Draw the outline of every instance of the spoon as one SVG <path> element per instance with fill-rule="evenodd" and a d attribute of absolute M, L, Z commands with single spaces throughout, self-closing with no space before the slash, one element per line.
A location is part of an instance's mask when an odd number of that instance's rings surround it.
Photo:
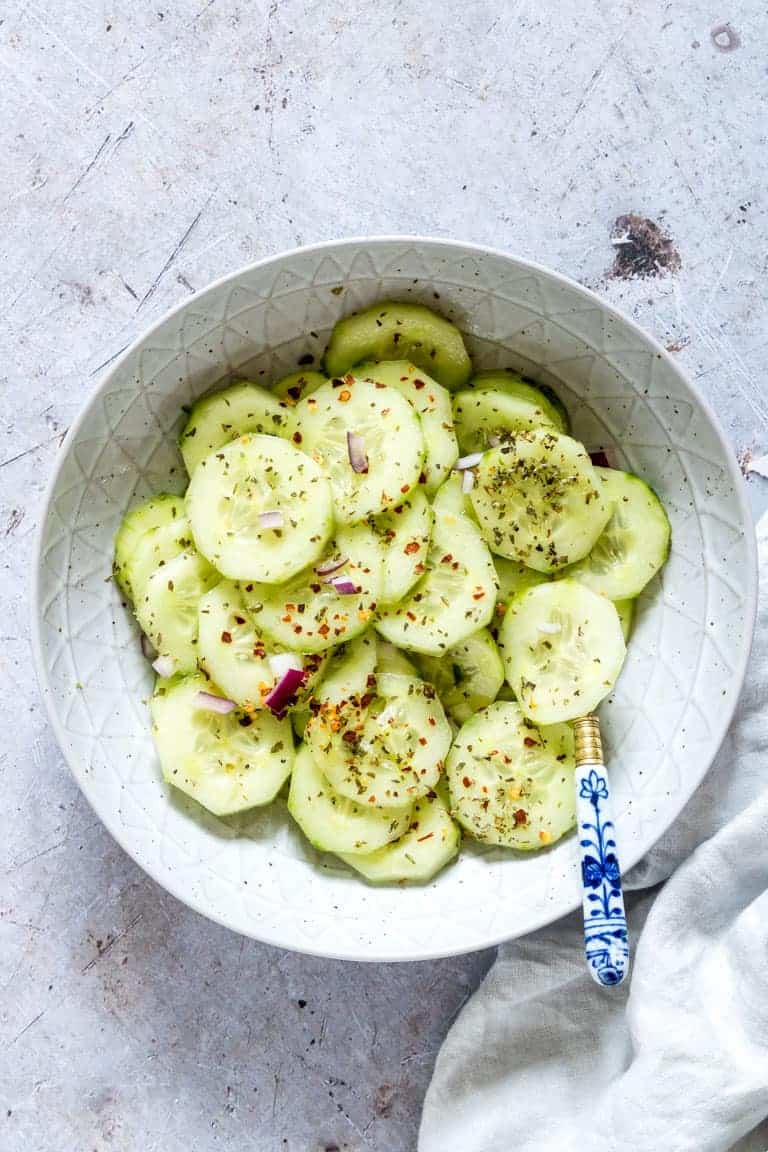
<path fill-rule="evenodd" d="M 610 784 L 604 763 L 599 721 L 594 714 L 574 720 L 576 807 L 582 880 L 585 954 L 591 975 L 598 984 L 608 987 L 620 984 L 629 970 L 629 943 L 620 872 L 611 807 Z"/>

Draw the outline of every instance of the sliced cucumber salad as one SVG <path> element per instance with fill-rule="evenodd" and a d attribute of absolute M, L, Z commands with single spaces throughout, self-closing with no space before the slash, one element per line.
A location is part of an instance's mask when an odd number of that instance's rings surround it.
<path fill-rule="evenodd" d="M 159 494 L 129 510 L 116 536 L 113 575 L 142 630 L 142 648 L 157 674 L 149 711 L 163 779 L 220 818 L 274 801 L 290 777 L 286 809 L 313 847 L 338 856 L 359 879 L 374 884 L 427 883 L 459 854 L 462 835 L 523 852 L 546 848 L 572 829 L 575 818 L 572 721 L 596 708 L 613 689 L 622 668 L 638 595 L 663 566 L 670 548 L 670 524 L 659 498 L 639 477 L 595 465 L 571 431 L 568 413 L 551 389 L 507 369 L 474 372 L 460 329 L 421 303 L 382 302 L 339 321 L 330 336 L 321 371 L 299 369 L 271 384 L 237 381 L 201 397 L 187 413 L 178 444 L 190 479 L 185 495 Z"/>

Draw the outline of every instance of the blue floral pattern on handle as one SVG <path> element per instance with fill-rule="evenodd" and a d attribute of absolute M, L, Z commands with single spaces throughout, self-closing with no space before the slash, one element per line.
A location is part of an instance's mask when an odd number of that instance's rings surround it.
<path fill-rule="evenodd" d="M 629 968 L 629 942 L 613 822 L 610 816 L 610 793 L 608 779 L 603 766 L 586 763 L 576 768 L 577 814 L 581 860 L 586 959 L 593 978 L 602 986 L 615 986 L 623 980 Z"/>

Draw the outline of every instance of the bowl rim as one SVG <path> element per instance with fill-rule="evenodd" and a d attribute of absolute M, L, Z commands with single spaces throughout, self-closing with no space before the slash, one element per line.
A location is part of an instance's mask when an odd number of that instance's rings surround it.
<path fill-rule="evenodd" d="M 41 600 L 42 549 L 50 505 L 65 461 L 92 406 L 119 368 L 164 324 L 210 292 L 248 273 L 302 254 L 310 255 L 341 247 L 369 247 L 396 243 L 466 250 L 468 255 L 492 256 L 553 279 L 625 324 L 678 374 L 710 422 L 723 453 L 742 517 L 748 558 L 745 600 L 745 635 L 735 676 L 736 687 L 713 735 L 713 751 L 694 786 L 682 788 L 674 797 L 665 827 L 641 849 L 621 855 L 624 874 L 645 856 L 671 827 L 707 775 L 728 731 L 742 692 L 754 635 L 758 592 L 758 556 L 754 520 L 736 455 L 711 405 L 696 383 L 652 334 L 594 290 L 545 265 L 497 247 L 448 237 L 394 233 L 343 237 L 284 249 L 246 264 L 215 279 L 168 309 L 124 348 L 105 368 L 94 385 L 89 389 L 63 439 L 41 500 L 31 556 L 32 567 L 30 604 L 32 656 L 39 688 L 56 742 L 77 785 L 93 811 L 118 845 L 153 881 L 193 911 L 235 933 L 286 950 L 321 958 L 372 963 L 416 962 L 463 955 L 498 946 L 516 937 L 506 933 L 436 952 L 427 945 L 416 952 L 356 955 L 351 949 L 341 951 L 320 947 L 298 946 L 276 931 L 251 932 L 232 926 L 224 916 L 204 905 L 202 900 L 185 892 L 173 873 L 163 875 L 133 850 L 118 821 L 99 809 L 76 757 L 69 749 L 56 708 L 43 650 Z M 542 914 L 520 935 L 528 935 L 558 920 L 579 908 L 578 898 L 568 903 L 542 904 Z"/>

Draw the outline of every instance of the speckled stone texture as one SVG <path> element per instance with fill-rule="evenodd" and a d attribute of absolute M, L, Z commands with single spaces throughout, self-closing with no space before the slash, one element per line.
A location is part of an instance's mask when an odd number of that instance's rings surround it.
<path fill-rule="evenodd" d="M 245 941 L 191 914 L 151 883 L 111 841 L 82 800 L 57 751 L 38 701 L 29 655 L 27 585 L 38 504 L 61 437 L 105 363 L 182 295 L 244 262 L 299 243 L 353 233 L 430 233 L 489 243 L 560 269 L 605 294 L 670 346 L 710 398 L 743 461 L 768 449 L 768 402 L 763 373 L 766 337 L 765 74 L 763 5 L 754 0 L 707 14 L 692 0 L 628 5 L 586 0 L 575 10 L 529 3 L 321 3 L 163 0 L 90 4 L 82 0 L 5 0 L 0 9 L 0 492 L 3 829 L 0 845 L 0 1148 L 5 1152 L 205 1152 L 220 1148 L 310 1152 L 335 1149 L 411 1152 L 432 1060 L 453 1015 L 493 958 L 488 954 L 428 964 L 370 967 L 307 959 Z M 765 481 L 749 478 L 756 508 L 765 505 Z"/>

